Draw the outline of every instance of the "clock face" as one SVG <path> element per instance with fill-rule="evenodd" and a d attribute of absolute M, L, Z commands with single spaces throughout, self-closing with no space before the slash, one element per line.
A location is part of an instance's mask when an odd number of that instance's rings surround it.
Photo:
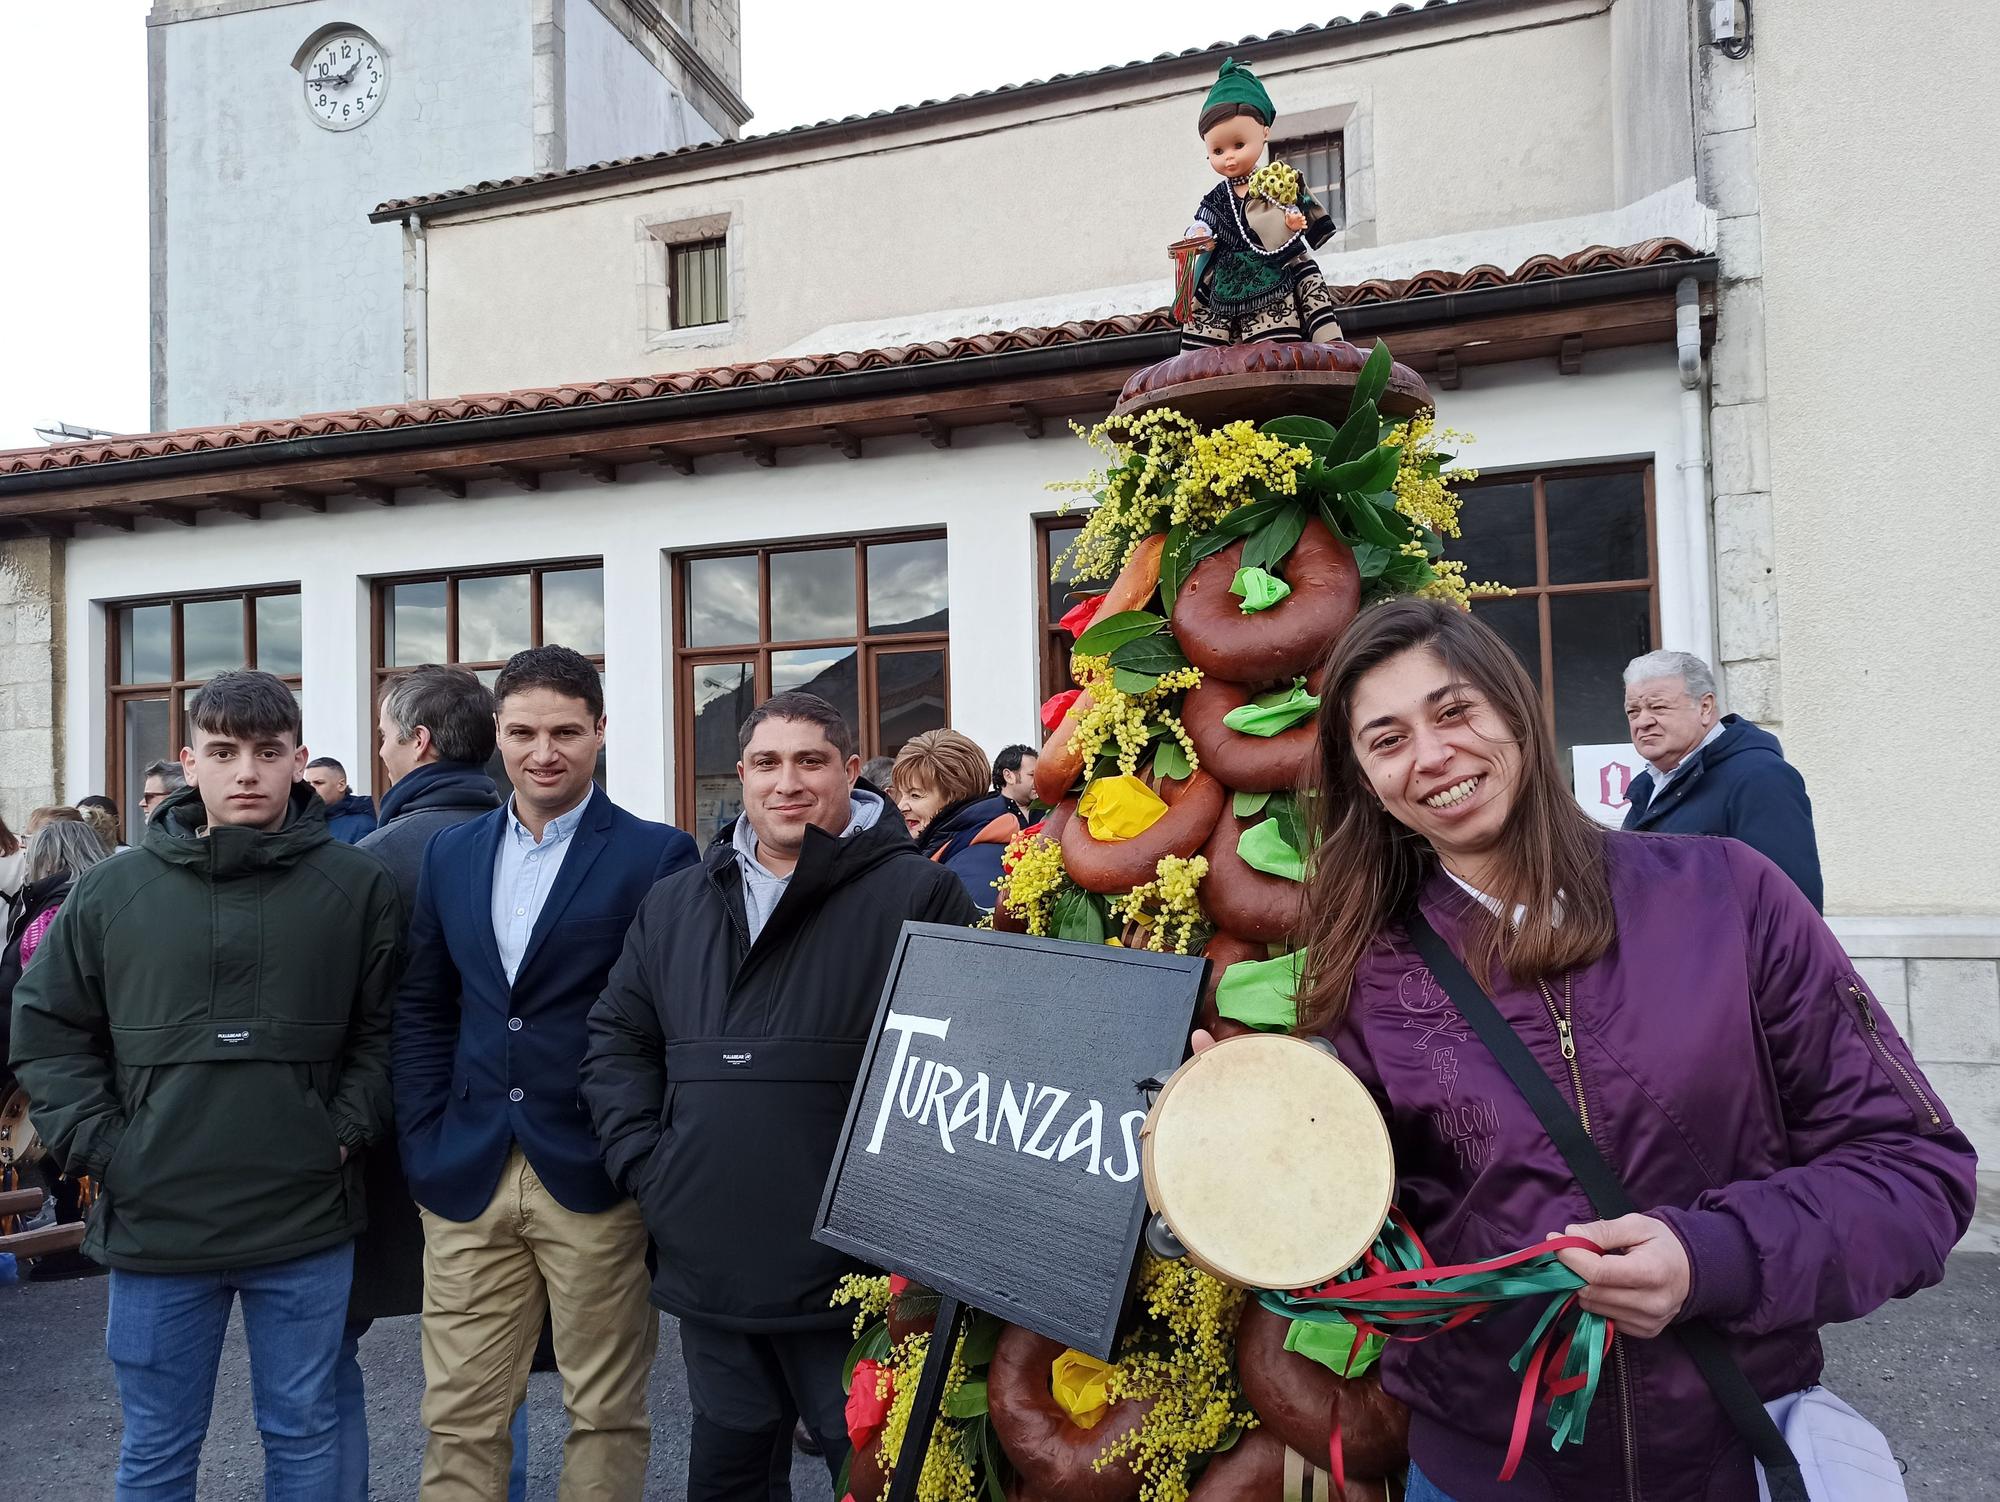
<path fill-rule="evenodd" d="M 347 130 L 361 125 L 379 111 L 388 84 L 388 69 L 382 49 L 374 40 L 358 30 L 340 30 L 323 37 L 300 65 L 306 106 L 315 122 L 330 130 Z"/>

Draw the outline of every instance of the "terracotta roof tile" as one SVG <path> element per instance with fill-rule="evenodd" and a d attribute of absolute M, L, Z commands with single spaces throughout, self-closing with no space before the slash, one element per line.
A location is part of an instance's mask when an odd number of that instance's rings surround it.
<path fill-rule="evenodd" d="M 0 476 L 347 433 L 422 425 L 564 407 L 607 405 L 659 396 L 772 384 L 855 371 L 926 364 L 1172 330 L 1176 326 L 1164 307 L 1146 313 L 959 337 L 941 341 L 592 382 L 422 400 L 407 403 L 0 452 Z M 1678 239 L 1654 239 L 1627 248 L 1593 246 L 1567 256 L 1535 255 L 1509 274 L 1488 263 L 1460 271 L 1428 270 L 1405 279 L 1375 279 L 1331 289 L 1336 303 L 1344 308 L 1698 258 L 1696 250 Z"/>
<path fill-rule="evenodd" d="M 457 188 L 384 201 L 371 212 L 377 217 L 390 217 L 439 204 L 519 188 L 549 184 L 605 172 L 777 142 L 864 122 L 899 117 L 982 99 L 1000 98 L 1089 78 L 1096 78 L 1154 65 L 1226 53 L 1238 49 L 1376 23 L 1419 11 L 1445 8 L 1465 0 L 1422 0 L 1365 12 L 1353 18 L 1336 17 L 1322 24 L 1313 24 L 1158 54 L 1154 57 L 986 89 L 830 119 L 730 141 L 711 142 L 536 173 L 483 180 Z"/>

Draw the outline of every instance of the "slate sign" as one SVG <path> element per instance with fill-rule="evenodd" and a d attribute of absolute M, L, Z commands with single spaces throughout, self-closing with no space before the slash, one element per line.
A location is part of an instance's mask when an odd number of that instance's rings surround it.
<path fill-rule="evenodd" d="M 1138 1137 L 1150 1101 L 1143 1082 L 1169 1075 L 1183 1058 L 1205 967 L 1204 959 L 916 923 L 905 924 L 815 1224 L 814 1239 L 1100 1358 L 1109 1360 L 1146 1212 Z"/>

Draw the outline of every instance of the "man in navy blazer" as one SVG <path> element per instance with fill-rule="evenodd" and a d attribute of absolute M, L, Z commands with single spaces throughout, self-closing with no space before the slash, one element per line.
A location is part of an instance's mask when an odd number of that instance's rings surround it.
<path fill-rule="evenodd" d="M 394 1092 L 401 1156 L 424 1228 L 423 1419 L 429 1432 L 419 1496 L 426 1502 L 478 1502 L 504 1494 L 511 1451 L 509 1420 L 525 1394 L 531 1357 L 547 1308 L 570 1421 L 561 1497 L 640 1498 L 651 1440 L 645 1393 L 659 1328 L 648 1299 L 647 1234 L 637 1207 L 607 1178 L 578 1084 L 588 1018 L 639 904 L 658 879 L 698 859 L 688 835 L 619 810 L 592 780 L 605 729 L 600 678 L 590 661 L 568 648 L 547 645 L 514 655 L 496 682 L 498 743 L 514 793 L 505 807 L 438 833 L 426 850 L 394 1019 Z"/>

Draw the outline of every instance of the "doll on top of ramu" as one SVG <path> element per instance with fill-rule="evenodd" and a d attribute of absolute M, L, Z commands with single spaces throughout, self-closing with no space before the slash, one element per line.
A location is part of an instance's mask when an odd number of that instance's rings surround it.
<path fill-rule="evenodd" d="M 1333 301 L 1311 252 L 1336 231 L 1331 217 L 1306 189 L 1298 171 L 1278 160 L 1259 167 L 1276 116 L 1272 98 L 1254 74 L 1231 59 L 1224 63 L 1203 105 L 1198 124 L 1210 165 L 1221 179 L 1204 197 L 1183 240 L 1174 247 L 1177 264 L 1176 316 L 1182 320 L 1184 349 L 1272 340 L 1330 342 L 1342 338 Z"/>

